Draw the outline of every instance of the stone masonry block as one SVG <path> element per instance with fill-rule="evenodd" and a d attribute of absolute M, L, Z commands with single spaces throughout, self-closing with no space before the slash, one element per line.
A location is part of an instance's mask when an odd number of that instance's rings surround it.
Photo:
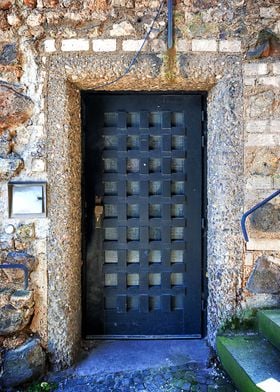
<path fill-rule="evenodd" d="M 10 154 L 5 158 L 0 157 L 0 181 L 6 181 L 10 179 L 16 175 L 23 169 L 24 165 L 24 163 L 22 159 L 14 154 Z"/>
<path fill-rule="evenodd" d="M 253 256 L 252 252 L 246 252 L 245 255 L 245 265 L 248 266 L 252 266 L 253 264 Z"/>
<path fill-rule="evenodd" d="M 134 0 L 111 0 L 111 3 L 113 7 L 119 7 L 134 8 Z"/>
<path fill-rule="evenodd" d="M 128 21 L 124 21 L 120 23 L 113 24 L 113 28 L 110 31 L 110 36 L 114 37 L 123 36 L 130 36 L 135 34 L 135 30 L 131 23 L 127 22 Z"/>
<path fill-rule="evenodd" d="M 270 202 L 255 211 L 250 217 L 250 226 L 255 230 L 267 233 L 280 233 L 280 205 L 279 205 Z"/>
<path fill-rule="evenodd" d="M 246 132 L 258 133 L 262 133 L 267 132 L 270 130 L 270 125 L 268 120 L 257 120 L 253 121 L 248 121 L 245 126 Z"/>
<path fill-rule="evenodd" d="M 280 120 L 271 120 L 271 123 L 270 130 L 272 133 L 276 133 L 280 132 Z"/>
<path fill-rule="evenodd" d="M 218 45 L 216 40 L 212 39 L 193 39 L 192 42 L 192 51 L 203 52 L 216 52 L 218 48 Z"/>
<path fill-rule="evenodd" d="M 262 256 L 262 257 L 258 258 L 256 262 L 254 269 L 251 274 L 246 287 L 250 292 L 257 293 L 275 294 L 280 292 L 280 260 L 276 258 Z"/>
<path fill-rule="evenodd" d="M 159 39 L 155 39 L 151 41 L 151 51 L 154 52 L 163 52 L 167 50 L 167 45 L 165 40 Z"/>
<path fill-rule="evenodd" d="M 10 65 L 16 62 L 17 58 L 17 51 L 16 44 L 12 43 L 14 44 L 6 44 L 0 52 L 0 64 L 3 65 Z"/>
<path fill-rule="evenodd" d="M 247 250 L 251 250 L 251 251 L 255 250 L 260 251 L 272 250 L 276 250 L 280 251 L 280 243 L 279 239 L 261 239 L 257 238 L 259 239 L 250 239 L 249 242 L 247 242 L 246 246 Z"/>
<path fill-rule="evenodd" d="M 244 85 L 247 86 L 255 86 L 256 82 L 256 78 L 252 77 L 245 77 L 244 80 Z"/>
<path fill-rule="evenodd" d="M 116 39 L 94 39 L 92 42 L 94 52 L 109 52 L 116 51 Z"/>
<path fill-rule="evenodd" d="M 267 176 L 261 176 L 255 175 L 249 177 L 246 182 L 246 189 L 272 189 L 272 178 Z"/>
<path fill-rule="evenodd" d="M 264 75 L 266 75 L 268 72 L 268 65 L 265 63 L 247 63 L 249 64 L 244 64 L 244 68 L 243 68 L 245 76 Z"/>
<path fill-rule="evenodd" d="M 178 39 L 176 45 L 178 53 L 179 52 L 187 52 L 191 50 L 191 41 L 184 39 Z"/>
<path fill-rule="evenodd" d="M 257 147 L 252 149 L 252 156 L 247 150 L 245 155 L 246 157 L 246 161 L 250 175 L 254 175 L 269 176 L 275 175 L 280 169 L 280 158 L 279 160 L 280 154 L 276 153 L 275 149 L 265 147 L 261 148 Z"/>
<path fill-rule="evenodd" d="M 278 13 L 278 7 L 274 6 L 270 7 L 260 7 L 260 17 L 263 18 L 269 19 L 271 18 L 275 18 L 275 14 L 276 16 Z"/>
<path fill-rule="evenodd" d="M 246 114 L 249 117 L 263 120 L 271 118 L 272 110 L 273 110 L 273 106 L 275 103 L 275 94 L 273 90 L 272 92 L 272 89 L 267 90 L 269 91 L 265 91 L 257 93 L 252 96 L 248 97 L 247 101 L 248 105 L 247 107 Z"/>
<path fill-rule="evenodd" d="M 16 234 L 17 239 L 23 241 L 29 240 L 33 240 L 35 236 L 35 227 L 34 223 L 27 223 L 25 224 L 21 224 L 17 227 Z M 22 255 L 19 256 L 22 258 Z M 24 257 L 26 256 L 25 254 Z"/>
<path fill-rule="evenodd" d="M 270 146 L 274 146 L 276 147 L 280 145 L 280 134 L 255 134 L 251 133 L 253 134 L 248 134 L 248 138 L 246 144 L 246 146 L 265 146 L 269 147 Z"/>
<path fill-rule="evenodd" d="M 50 53 L 54 52 L 56 51 L 55 40 L 53 39 L 48 39 L 44 41 L 44 48 L 45 52 Z"/>
<path fill-rule="evenodd" d="M 10 301 L 10 297 L 11 297 L 13 291 L 7 288 L 0 288 L 0 308 L 7 305 Z"/>
<path fill-rule="evenodd" d="M 9 153 L 10 155 L 12 148 L 12 138 L 10 132 L 7 130 L 5 130 L 0 136 L 0 155 L 2 158 L 6 158 Z"/>
<path fill-rule="evenodd" d="M 127 40 L 123 41 L 122 47 L 124 51 L 138 51 L 143 43 L 144 42 L 143 38 L 142 40 Z"/>
<path fill-rule="evenodd" d="M 16 309 L 29 308 L 33 307 L 34 303 L 33 292 L 29 290 L 17 290 L 11 295 L 10 302 L 12 306 Z"/>
<path fill-rule="evenodd" d="M 17 309 L 11 305 L 8 304 L 0 308 L 0 335 L 6 336 L 12 334 L 25 328 L 29 324 L 31 317 L 33 313 L 33 309 L 29 308 Z"/>
<path fill-rule="evenodd" d="M 0 131 L 7 129 L 13 129 L 19 125 L 24 123 L 31 117 L 34 105 L 31 99 L 22 93 L 18 86 L 0 81 Z"/>
<path fill-rule="evenodd" d="M 9 251 L 12 249 L 14 249 L 14 241 L 13 239 L 9 239 L 5 240 L 2 238 L 0 241 L 0 251 L 6 250 Z"/>
<path fill-rule="evenodd" d="M 278 74 L 276 75 L 280 74 L 280 62 L 279 62 L 272 64 L 272 70 L 273 74 Z"/>
<path fill-rule="evenodd" d="M 20 264 L 24 265 L 28 268 L 29 274 L 37 268 L 38 260 L 33 257 L 35 256 L 30 255 L 23 251 L 13 251 L 8 253 L 4 262 L 8 264 Z M 3 269 L 3 280 L 4 284 L 8 287 L 15 288 L 22 288 L 24 280 L 24 272 L 20 269 L 16 269 L 12 268 L 10 269 Z"/>
<path fill-rule="evenodd" d="M 0 10 L 7 10 L 12 7 L 13 3 L 13 0 L 1 0 L 0 3 Z"/>
<path fill-rule="evenodd" d="M 276 174 L 275 176 L 274 174 L 273 181 L 273 185 L 274 189 L 280 189 L 280 174 Z"/>
<path fill-rule="evenodd" d="M 29 340 L 24 344 L 13 350 L 9 350 L 4 354 L 3 359 L 3 369 L 0 387 L 9 387 L 16 386 L 20 384 L 25 383 L 32 380 L 35 380 L 43 375 L 45 371 L 46 363 L 46 359 L 45 354 L 42 348 L 38 339 L 34 338 Z"/>
<path fill-rule="evenodd" d="M 63 39 L 61 45 L 61 50 L 64 51 L 88 51 L 89 49 L 89 41 L 90 40 L 81 38 L 79 39 L 72 38 L 70 39 Z"/>
<path fill-rule="evenodd" d="M 16 252 L 9 252 L 7 256 L 5 261 L 9 264 L 22 264 L 26 266 L 28 268 L 29 272 L 32 272 L 36 267 L 38 262 L 37 261 L 32 255 L 28 254 L 25 252 L 20 252 L 14 251 Z M 14 271 L 14 275 L 16 276 L 16 274 Z"/>
<path fill-rule="evenodd" d="M 241 52 L 241 41 L 239 40 L 221 40 L 219 43 L 219 51 L 222 52 L 238 53 Z"/>
<path fill-rule="evenodd" d="M 32 161 L 32 171 L 35 172 L 44 172 L 46 168 L 46 164 L 45 160 L 41 159 L 34 158 Z"/>
<path fill-rule="evenodd" d="M 265 76 L 267 77 L 263 77 L 259 78 L 258 83 L 265 86 L 271 86 L 277 88 L 279 88 L 280 86 L 280 76 Z"/>

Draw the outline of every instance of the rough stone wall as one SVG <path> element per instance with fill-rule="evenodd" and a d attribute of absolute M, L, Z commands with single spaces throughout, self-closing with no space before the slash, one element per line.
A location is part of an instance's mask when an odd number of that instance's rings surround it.
<path fill-rule="evenodd" d="M 140 0 L 0 0 L 0 163 L 1 263 L 7 262 L 9 252 L 23 252 L 37 260 L 30 276 L 30 286 L 34 295 L 33 315 L 26 330 L 38 334 L 57 367 L 69 365 L 73 361 L 80 337 L 80 272 L 81 264 L 80 241 L 80 144 L 79 89 L 93 89 L 121 75 L 142 43 L 161 2 Z M 259 31 L 264 28 L 271 28 L 275 33 L 280 34 L 279 5 L 273 0 L 247 1 L 243 0 L 219 1 L 184 0 L 174 2 L 175 48 L 168 51 L 166 47 L 167 12 L 165 3 L 143 50 L 130 74 L 105 90 L 205 90 L 209 92 L 208 105 L 208 278 L 209 282 L 208 335 L 212 345 L 218 327 L 241 307 L 276 304 L 280 298 L 276 295 L 251 295 L 244 288 L 255 261 L 260 255 L 279 256 L 279 199 L 272 202 L 249 222 L 250 241 L 246 248 L 240 235 L 239 220 L 242 212 L 279 187 L 279 148 L 280 112 L 279 89 L 280 83 L 279 58 L 246 61 L 245 54 L 250 46 L 255 44 Z M 12 179 L 22 181 L 48 181 L 48 218 L 32 219 L 9 219 L 7 182 Z M 7 88 L 15 90 L 26 103 L 15 114 L 7 112 L 3 118 L 4 109 L 14 107 L 1 98 Z M 8 284 L 8 278 L 2 274 L 1 283 Z"/>
<path fill-rule="evenodd" d="M 279 59 L 268 61 L 264 60 L 251 62 L 243 65 L 244 100 L 246 104 L 244 108 L 245 132 L 244 156 L 245 160 L 245 210 L 250 208 L 280 188 L 280 67 Z M 254 265 L 262 255 L 269 259 L 272 257 L 279 260 L 280 254 L 280 197 L 277 197 L 251 215 L 248 224 L 249 241 L 246 246 L 246 251 L 244 260 L 243 283 L 246 283 Z M 271 282 L 271 289 L 263 293 L 253 294 L 244 289 L 243 295 L 245 299 L 243 306 L 247 307 L 268 306 L 279 305 L 279 295 L 272 291 L 273 282 Z"/>

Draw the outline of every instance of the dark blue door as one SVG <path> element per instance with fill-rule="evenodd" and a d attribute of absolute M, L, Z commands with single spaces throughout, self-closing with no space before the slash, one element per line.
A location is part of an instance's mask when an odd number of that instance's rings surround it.
<path fill-rule="evenodd" d="M 84 164 L 85 215 L 84 298 L 84 330 L 86 336 L 181 336 L 199 337 L 201 333 L 202 231 L 201 227 L 202 209 L 202 99 L 201 95 L 109 94 L 83 93 L 84 149 L 85 153 Z"/>

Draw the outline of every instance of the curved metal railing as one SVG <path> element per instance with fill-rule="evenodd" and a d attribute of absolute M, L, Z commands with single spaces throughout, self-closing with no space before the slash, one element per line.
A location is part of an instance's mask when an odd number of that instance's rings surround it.
<path fill-rule="evenodd" d="M 246 228 L 246 221 L 247 217 L 259 208 L 263 206 L 271 200 L 279 195 L 280 195 L 280 189 L 278 190 L 254 206 L 246 212 L 243 215 L 241 219 L 241 226 L 243 235 L 246 242 L 250 241 L 249 240 L 249 239 Z"/>

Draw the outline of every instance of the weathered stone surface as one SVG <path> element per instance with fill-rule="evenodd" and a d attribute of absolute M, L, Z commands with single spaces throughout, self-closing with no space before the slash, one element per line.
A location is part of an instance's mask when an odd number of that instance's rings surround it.
<path fill-rule="evenodd" d="M 135 34 L 135 30 L 131 23 L 127 22 L 128 21 L 124 21 L 118 24 L 113 24 L 113 27 L 111 31 L 110 30 L 110 35 L 114 37 L 121 36 L 127 36 Z"/>
<path fill-rule="evenodd" d="M 16 233 L 17 239 L 24 240 L 29 240 L 34 239 L 35 233 L 34 223 L 29 223 L 31 224 L 22 224 L 18 226 Z"/>
<path fill-rule="evenodd" d="M 26 342 L 25 344 L 19 347 L 14 350 L 10 350 L 6 352 L 3 356 L 3 369 L 2 378 L 1 382 L 3 387 L 9 387 L 16 386 L 23 383 L 33 380 L 43 375 L 45 371 L 46 360 L 44 351 L 43 350 L 38 339 L 35 338 Z"/>
<path fill-rule="evenodd" d="M 25 252 L 21 252 L 13 251 L 14 252 L 9 252 L 5 261 L 5 262 L 10 263 L 16 263 L 25 265 L 28 269 L 30 273 L 31 272 L 36 268 L 37 264 L 35 257 Z"/>
<path fill-rule="evenodd" d="M 23 0 L 23 3 L 27 6 L 31 8 L 35 8 L 37 4 L 37 0 Z"/>
<path fill-rule="evenodd" d="M 260 92 L 249 98 L 249 103 L 247 111 L 248 111 L 248 117 L 255 118 L 259 117 L 262 120 L 269 118 L 271 115 L 274 103 L 275 97 L 274 92 L 272 91 L 267 91 L 263 92 Z"/>
<path fill-rule="evenodd" d="M 257 42 L 255 48 L 250 49 L 248 52 L 246 57 L 250 59 L 254 59 L 268 57 L 272 56 L 275 57 L 279 57 L 280 55 L 280 40 L 278 36 L 270 29 L 266 28 L 268 29 L 262 29 L 259 34 Z"/>
<path fill-rule="evenodd" d="M 272 151 L 271 149 L 263 148 L 257 148 L 252 154 L 252 158 L 248 164 L 249 168 L 249 173 L 253 175 L 257 175 L 270 176 L 278 171 L 280 166 L 280 160 L 278 157 L 277 151 Z"/>
<path fill-rule="evenodd" d="M 11 152 L 11 137 L 9 131 L 4 131 L 0 137 L 0 157 L 6 158 L 8 154 L 12 153 Z"/>
<path fill-rule="evenodd" d="M 0 82 L 0 131 L 2 130 L 14 128 L 20 124 L 22 124 L 28 120 L 32 116 L 33 103 L 31 99 L 23 94 L 17 91 L 16 87 L 7 83 Z"/>
<path fill-rule="evenodd" d="M 28 338 L 28 336 L 26 333 L 22 332 L 12 336 L 5 337 L 3 340 L 3 347 L 6 349 L 14 349 L 20 346 L 25 343 Z"/>
<path fill-rule="evenodd" d="M 133 8 L 134 6 L 134 1 L 132 0 L 111 0 L 111 3 L 113 7 L 120 7 Z"/>
<path fill-rule="evenodd" d="M 21 20 L 18 16 L 18 15 L 14 13 L 11 13 L 7 15 L 7 20 L 8 24 L 15 27 L 20 25 L 21 21 Z"/>
<path fill-rule="evenodd" d="M 43 22 L 44 24 L 45 19 L 43 15 L 41 14 L 39 14 L 31 13 L 28 17 L 26 21 L 27 25 L 32 28 L 38 28 Z"/>
<path fill-rule="evenodd" d="M 0 181 L 7 181 L 16 175 L 21 171 L 24 166 L 23 160 L 18 156 L 15 154 L 10 154 L 5 157 L 0 157 Z"/>
<path fill-rule="evenodd" d="M 15 240 L 11 239 L 6 240 L 5 238 L 1 238 L 0 241 L 0 249 L 3 251 L 12 251 L 10 250 L 14 249 L 14 241 Z"/>
<path fill-rule="evenodd" d="M 11 9 L 11 7 L 14 2 L 14 0 L 0 0 L 0 10 L 8 10 L 10 7 Z"/>
<path fill-rule="evenodd" d="M 0 335 L 5 335 L 3 336 L 9 335 L 21 330 L 26 327 L 29 323 L 34 310 L 30 308 L 17 309 L 10 305 L 4 305 L 0 310 Z"/>
<path fill-rule="evenodd" d="M 8 27 L 9 26 L 7 22 L 7 20 L 4 13 L 2 11 L 0 14 L 0 30 L 1 30 L 5 31 Z"/>
<path fill-rule="evenodd" d="M 254 230 L 258 230 L 264 232 L 280 232 L 280 205 L 269 203 L 266 204 L 254 212 L 251 216 L 250 220 L 251 226 Z"/>
<path fill-rule="evenodd" d="M 85 2 L 85 6 L 91 11 L 103 11 L 107 10 L 108 6 L 108 0 L 86 0 Z"/>
<path fill-rule="evenodd" d="M 8 44 L 4 46 L 1 53 L 0 54 L 0 64 L 7 65 L 15 63 L 17 56 L 16 45 L 14 44 Z"/>
<path fill-rule="evenodd" d="M 8 304 L 10 300 L 11 295 L 12 293 L 10 289 L 6 288 L 1 288 L 0 291 L 0 307 L 2 307 Z"/>
<path fill-rule="evenodd" d="M 259 293 L 266 294 L 275 294 L 280 293 L 280 259 L 271 257 L 263 256 L 257 259 L 255 266 L 248 280 L 246 288 L 251 292 L 255 294 Z"/>
<path fill-rule="evenodd" d="M 50 7 L 54 7 L 58 5 L 59 4 L 59 0 L 45 0 L 44 3 L 46 6 Z"/>
<path fill-rule="evenodd" d="M 36 268 L 38 262 L 33 256 L 29 254 L 24 251 L 13 251 L 9 252 L 4 262 L 10 264 L 23 264 L 28 268 L 29 274 Z M 24 274 L 22 270 L 18 269 L 3 269 L 3 274 L 5 278 L 4 280 L 6 285 L 13 288 L 22 288 L 24 280 Z"/>
<path fill-rule="evenodd" d="M 34 303 L 34 299 L 33 292 L 30 290 L 17 290 L 11 295 L 10 300 L 11 305 L 16 309 L 29 308 L 33 307 Z"/>

